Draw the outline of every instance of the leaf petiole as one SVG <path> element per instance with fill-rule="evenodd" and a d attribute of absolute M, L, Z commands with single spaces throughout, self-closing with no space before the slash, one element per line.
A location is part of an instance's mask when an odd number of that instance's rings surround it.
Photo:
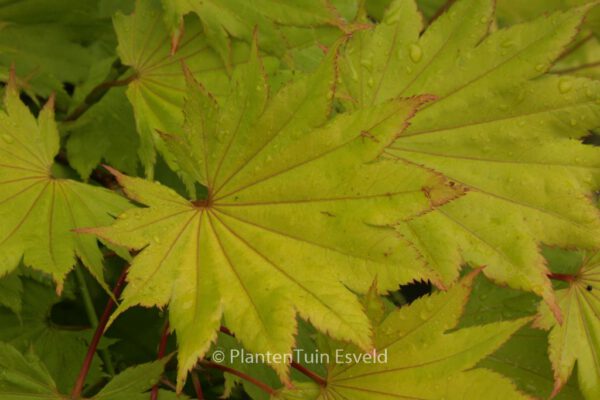
<path fill-rule="evenodd" d="M 273 397 L 276 393 L 275 389 L 260 381 L 255 378 L 233 368 L 212 362 L 213 361 L 200 360 L 199 364 L 204 367 L 219 370 L 223 372 L 229 373 L 247 381 L 253 384 L 260 389 L 269 395 Z"/>
<path fill-rule="evenodd" d="M 82 297 L 87 316 L 92 328 L 96 329 L 98 325 L 98 319 L 94 305 L 82 270 L 82 266 L 80 264 L 74 269 L 79 285 L 80 293 Z M 105 349 L 101 349 L 99 352 L 107 371 L 110 376 L 114 376 L 115 372 L 109 352 Z"/>
<path fill-rule="evenodd" d="M 71 393 L 71 398 L 76 399 L 80 398 L 85 382 L 86 378 L 91 366 L 92 361 L 100 340 L 103 334 L 115 304 L 114 300 L 110 296 L 96 328 L 94 335 L 89 345 L 87 353 L 74 386 Z M 122 291 L 125 284 L 125 279 L 127 275 L 128 266 L 126 266 L 121 273 L 117 281 L 113 290 L 113 297 L 118 298 Z"/>

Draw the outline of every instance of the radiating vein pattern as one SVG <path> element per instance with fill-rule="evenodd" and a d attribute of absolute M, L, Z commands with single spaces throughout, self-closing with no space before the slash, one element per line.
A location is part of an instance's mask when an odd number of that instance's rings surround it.
<path fill-rule="evenodd" d="M 463 194 L 463 186 L 450 183 L 440 175 L 403 161 L 382 158 L 383 150 L 407 127 L 409 118 L 432 97 L 422 96 L 391 100 L 375 106 L 331 118 L 340 46 L 332 47 L 323 62 L 313 74 L 303 75 L 271 94 L 255 40 L 247 66 L 234 71 L 226 97 L 214 97 L 204 85 L 187 72 L 183 132 L 176 134 L 165 132 L 162 136 L 170 153 L 174 155 L 184 179 L 207 186 L 208 198 L 187 200 L 164 186 L 113 172 L 130 198 L 148 207 L 122 213 L 114 225 L 87 230 L 108 241 L 142 251 L 134 258 L 121 304 L 113 319 L 132 305 L 159 306 L 169 305 L 171 325 L 176 330 L 179 343 L 179 385 L 183 384 L 187 371 L 210 348 L 222 319 L 246 347 L 256 352 L 286 354 L 293 348 L 297 314 L 337 339 L 349 341 L 366 350 L 372 347 L 371 327 L 354 292 L 365 292 L 376 277 L 382 291 L 391 290 L 412 279 L 439 279 L 434 272 L 422 267 L 412 246 L 393 228 L 401 222 L 427 212 Z M 283 381 L 288 379 L 288 364 L 272 365 Z"/>

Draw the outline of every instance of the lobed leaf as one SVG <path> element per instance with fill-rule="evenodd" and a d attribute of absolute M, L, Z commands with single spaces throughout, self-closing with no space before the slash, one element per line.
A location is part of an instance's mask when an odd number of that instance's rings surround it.
<path fill-rule="evenodd" d="M 197 2 L 185 0 L 168 1 L 162 0 L 166 19 L 173 27 L 176 42 L 183 22 L 183 15 L 192 12 L 198 15 L 209 44 L 222 59 L 227 69 L 232 67 L 232 38 L 251 42 L 254 31 L 258 29 L 262 34 L 261 48 L 270 53 L 286 59 L 292 49 L 298 45 L 298 41 L 306 42 L 306 36 L 314 36 L 318 37 L 330 32 L 339 37 L 342 32 L 338 30 L 344 28 L 345 22 L 329 0 L 306 0 L 291 2 L 284 2 L 269 0 L 259 0 L 252 2 L 236 0 Z"/>
<path fill-rule="evenodd" d="M 71 231 L 80 226 L 109 223 L 113 216 L 128 207 L 128 201 L 105 189 L 58 177 L 54 165 L 54 158 L 59 150 L 59 138 L 54 118 L 52 98 L 46 105 L 36 120 L 20 99 L 13 79 L 7 87 L 4 104 L 6 109 L 0 113 L 0 188 L 0 217 L 4 223 L 0 227 L 0 276 L 15 269 L 21 260 L 27 265 L 52 275 L 60 292 L 66 274 L 70 271 L 78 257 L 100 283 L 104 285 L 103 276 L 102 254 L 93 238 L 77 235 Z"/>
<path fill-rule="evenodd" d="M 60 302 L 67 299 L 58 297 L 52 287 L 40 283 L 29 278 L 22 277 L 23 295 L 21 312 L 17 315 L 0 308 L 0 341 L 11 345 L 23 352 L 33 350 L 53 379 L 54 384 L 59 390 L 64 392 L 70 390 L 77 377 L 79 370 L 87 352 L 89 341 L 93 332 L 91 329 L 77 329 L 61 326 L 52 319 L 52 309 Z M 94 357 L 89 374 L 90 380 L 98 379 L 103 375 L 99 357 Z"/>
<path fill-rule="evenodd" d="M 255 43 L 249 64 L 233 78 L 228 98 L 216 100 L 189 76 L 184 135 L 165 135 L 186 176 L 207 187 L 208 198 L 189 200 L 158 184 L 113 172 L 130 198 L 148 207 L 125 212 L 112 226 L 85 230 L 116 244 L 142 250 L 133 261 L 121 304 L 113 318 L 132 305 L 161 306 L 169 303 L 170 320 L 179 340 L 179 388 L 189 370 L 213 342 L 222 317 L 244 346 L 255 352 L 289 353 L 293 346 L 297 312 L 323 332 L 368 349 L 372 344 L 370 324 L 352 291 L 366 291 L 376 275 L 383 290 L 389 290 L 409 281 L 429 277 L 429 273 L 416 262 L 413 250 L 392 228 L 396 223 L 427 211 L 462 194 L 459 185 L 451 186 L 440 176 L 402 162 L 378 159 L 383 150 L 407 125 L 407 121 L 429 97 L 425 96 L 394 100 L 328 120 L 334 95 L 336 50 L 331 50 L 327 59 L 314 74 L 301 77 L 270 96 Z M 282 380 L 287 380 L 288 365 L 273 365 Z"/>
<path fill-rule="evenodd" d="M 47 371 L 43 363 L 38 359 L 34 353 L 23 354 L 9 344 L 0 342 L 0 367 L 3 371 L 0 375 L 0 394 L 3 400 L 22 400 L 45 399 L 65 400 L 72 399 L 70 395 L 60 394 L 52 378 Z M 117 375 L 103 388 L 96 395 L 84 398 L 92 400 L 139 400 L 146 399 L 149 394 L 144 392 L 151 388 L 158 380 L 169 357 L 162 360 L 138 365 L 125 370 Z"/>
<path fill-rule="evenodd" d="M 41 398 L 49 399 L 64 400 L 64 396 L 60 395 L 52 378 L 44 366 L 36 356 L 32 354 L 25 356 L 12 346 L 6 343 L 0 342 L 0 367 L 2 371 L 0 375 L 0 394 L 3 399 L 10 400 L 38 399 Z"/>
<path fill-rule="evenodd" d="M 543 297 L 560 318 L 543 258 L 537 250 L 540 242 L 552 245 L 592 247 L 599 245 L 600 219 L 588 196 L 599 186 L 599 150 L 580 143 L 579 139 L 600 124 L 600 87 L 595 80 L 543 75 L 572 39 L 589 7 L 554 13 L 529 22 L 488 33 L 493 16 L 493 2 L 489 0 L 460 0 L 424 30 L 416 5 L 411 0 L 398 0 L 391 4 L 381 24 L 371 31 L 357 33 L 348 44 L 342 67 L 343 82 L 350 99 L 346 102 L 350 108 L 378 104 L 387 99 L 419 93 L 433 93 L 439 100 L 424 108 L 386 152 L 390 157 L 439 172 L 470 190 L 467 195 L 399 228 L 400 232 L 414 243 L 430 266 L 440 272 L 446 285 L 456 279 L 461 261 L 488 266 L 483 272 L 495 281 L 533 292 Z"/>
<path fill-rule="evenodd" d="M 578 378 L 580 389 L 587 399 L 592 399 L 600 396 L 600 299 L 598 295 L 600 291 L 600 252 L 590 255 L 586 258 L 572 281 L 567 288 L 557 290 L 557 297 L 559 304 L 565 315 L 563 324 L 559 325 L 551 318 L 547 307 L 542 305 L 539 310 L 540 315 L 536 323 L 540 327 L 550 330 L 549 339 L 549 356 L 554 370 L 555 384 L 554 393 L 558 392 L 565 384 L 571 374 L 576 361 L 578 365 Z"/>
<path fill-rule="evenodd" d="M 531 319 L 525 318 L 454 330 L 470 291 L 475 271 L 447 291 L 416 300 L 409 306 L 392 311 L 374 328 L 376 354 L 387 354 L 387 360 L 378 363 L 362 362 L 354 363 L 342 362 L 335 354 L 356 351 L 351 347 L 323 338 L 324 348 L 330 355 L 327 367 L 327 385 L 316 390 L 303 384 L 297 389 L 283 389 L 277 398 L 288 399 L 319 399 L 342 398 L 357 400 L 367 399 L 372 400 L 393 398 L 412 399 L 435 398 L 458 399 L 470 398 L 511 399 L 524 399 L 529 398 L 517 391 L 509 380 L 489 370 L 475 367 L 478 361 L 494 351 L 516 331 Z"/>
<path fill-rule="evenodd" d="M 490 369 L 512 380 L 519 390 L 536 397 L 547 398 L 552 394 L 554 386 L 554 378 L 551 364 L 548 358 L 548 335 L 545 331 L 526 326 L 517 331 L 513 336 L 496 351 L 478 363 L 479 367 Z M 478 276 L 473 285 L 473 290 L 465 309 L 459 327 L 465 327 L 516 318 L 531 316 L 535 314 L 540 302 L 534 294 L 505 287 L 497 286 L 482 276 Z M 583 396 L 578 387 L 576 379 L 571 379 L 553 399 L 560 400 L 582 400 Z M 545 258 L 549 255 L 544 252 Z"/>
<path fill-rule="evenodd" d="M 108 93 L 86 113 L 80 117 L 76 123 L 65 128 L 69 135 L 65 147 L 70 165 L 76 170 L 83 179 L 87 179 L 94 168 L 103 161 L 128 173 L 135 173 L 138 166 L 137 150 L 139 146 L 139 141 L 132 109 L 122 88 L 114 88 Z"/>

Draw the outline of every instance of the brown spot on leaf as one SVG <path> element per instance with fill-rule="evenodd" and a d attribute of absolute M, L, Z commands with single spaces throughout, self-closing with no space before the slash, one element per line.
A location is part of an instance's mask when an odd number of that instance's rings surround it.
<path fill-rule="evenodd" d="M 361 131 L 360 135 L 363 137 L 367 138 L 375 142 L 379 142 L 379 141 L 374 135 L 367 131 Z"/>

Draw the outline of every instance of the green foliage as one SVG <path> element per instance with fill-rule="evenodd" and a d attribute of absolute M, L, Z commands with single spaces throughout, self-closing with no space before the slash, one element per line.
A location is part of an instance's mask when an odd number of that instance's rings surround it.
<path fill-rule="evenodd" d="M 510 378 L 521 391 L 530 395 L 547 399 L 553 391 L 554 383 L 552 368 L 547 354 L 548 336 L 546 332 L 527 326 L 518 331 L 501 347 L 478 364 L 479 367 L 490 369 Z M 534 315 L 538 306 L 538 299 L 530 293 L 496 286 L 488 280 L 480 276 L 474 281 L 473 290 L 461 321 L 460 327 L 472 326 L 499 321 L 507 319 L 521 318 Z M 559 400 L 578 399 L 584 399 L 577 386 L 576 379 L 571 379 L 562 389 L 555 398 Z"/>
<path fill-rule="evenodd" d="M 333 342 L 328 338 L 318 338 L 325 353 L 330 355 L 327 367 L 327 387 L 316 395 L 308 394 L 305 388 L 300 389 L 305 399 L 350 398 L 354 399 L 419 398 L 427 397 L 454 399 L 473 398 L 506 399 L 526 399 L 527 397 L 519 393 L 508 380 L 486 369 L 473 368 L 479 360 L 492 352 L 518 329 L 528 322 L 530 318 L 499 322 L 457 330 L 448 333 L 457 323 L 470 291 L 475 272 L 466 277 L 445 293 L 439 293 L 418 300 L 409 306 L 395 310 L 386 315 L 383 304 L 377 296 L 368 296 L 365 305 L 375 326 L 374 335 L 376 352 L 389 358 L 387 363 L 340 363 L 339 349 L 343 349 L 351 354 L 357 351 L 342 343 Z"/>
<path fill-rule="evenodd" d="M 61 300 L 56 294 L 53 288 L 29 278 L 21 277 L 24 292 L 22 309 L 18 315 L 4 310 L 0 314 L 0 341 L 10 344 L 24 352 L 32 349 L 44 364 L 46 369 L 53 378 L 55 384 L 60 391 L 68 391 L 77 377 L 80 366 L 85 356 L 92 333 L 90 329 L 79 329 L 75 330 L 52 321 L 52 308 L 57 305 Z M 93 363 L 89 378 L 93 381 L 101 376 L 100 360 L 96 358 Z M 74 295 L 66 292 L 61 301 L 74 301 Z"/>
<path fill-rule="evenodd" d="M 538 241 L 560 246 L 596 246 L 600 236 L 600 226 L 593 206 L 584 196 L 598 184 L 595 172 L 599 165 L 600 153 L 573 140 L 586 134 L 600 122 L 596 98 L 599 87 L 595 81 L 551 76 L 539 78 L 572 38 L 587 8 L 556 14 L 489 34 L 488 29 L 492 10 L 490 1 L 460 2 L 439 18 L 419 37 L 422 26 L 415 6 L 403 1 L 393 3 L 376 30 L 362 32 L 350 39 L 347 57 L 342 67 L 348 93 L 357 105 L 375 104 L 398 95 L 409 96 L 418 93 L 433 93 L 440 98 L 416 115 L 409 129 L 387 150 L 391 157 L 438 171 L 467 187 L 470 192 L 465 196 L 438 209 L 424 218 L 406 222 L 400 231 L 415 241 L 433 268 L 438 269 L 444 284 L 455 279 L 461 261 L 488 266 L 484 273 L 495 280 L 534 292 L 543 297 L 555 308 L 553 295 L 541 255 L 537 251 Z M 574 156 L 565 162 L 564 151 Z"/>
<path fill-rule="evenodd" d="M 600 217 L 597 194 L 600 189 L 600 82 L 600 8 L 595 1 L 439 0 L 128 0 L 0 0 L 0 210 L 0 399 L 173 399 L 177 398 L 330 399 L 446 398 L 451 399 L 600 398 Z"/>
<path fill-rule="evenodd" d="M 9 344 L 0 343 L 0 363 L 3 373 L 0 377 L 0 395 L 7 400 L 17 400 L 43 398 L 61 400 L 65 400 L 70 397 L 60 393 L 53 379 L 48 372 L 46 367 L 34 353 L 23 354 Z M 164 367 L 164 361 L 156 361 L 152 363 L 142 364 L 128 369 L 116 376 L 99 392 L 93 396 L 83 398 L 97 400 L 131 400 L 146 399 L 147 395 L 144 392 L 157 382 Z"/>
<path fill-rule="evenodd" d="M 122 303 L 113 318 L 132 305 L 162 306 L 169 302 L 170 322 L 179 339 L 180 385 L 189 370 L 210 346 L 222 317 L 250 351 L 286 353 L 292 349 L 296 312 L 336 338 L 351 341 L 366 350 L 371 346 L 369 325 L 356 300 L 341 283 L 362 292 L 375 277 L 386 290 L 428 274 L 403 261 L 417 256 L 388 226 L 424 212 L 461 194 L 451 188 L 438 175 L 391 160 L 374 162 L 381 150 L 399 134 L 398 130 L 427 98 L 403 99 L 339 116 L 326 123 L 333 97 L 335 49 L 315 73 L 286 86 L 268 99 L 268 88 L 255 48 L 253 57 L 233 80 L 230 96 L 219 105 L 195 81 L 188 82 L 185 134 L 166 139 L 186 176 L 207 187 L 208 198 L 188 200 L 159 185 L 117 174 L 117 178 L 130 198 L 149 207 L 123 213 L 112 227 L 87 230 L 106 240 L 141 252 L 133 261 Z M 286 380 L 287 367 L 280 364 L 278 373 Z M 248 325 L 256 328 L 250 335 L 245 329 Z M 291 220 L 291 215 L 310 217 Z M 312 99 L 317 93 L 320 104 Z"/>
<path fill-rule="evenodd" d="M 3 189 L 0 195 L 0 212 L 3 222 L 0 232 L 0 271 L 5 274 L 16 268 L 22 257 L 24 263 L 52 275 L 57 284 L 57 292 L 61 290 L 65 275 L 72 269 L 76 255 L 99 281 L 103 283 L 102 255 L 95 241 L 72 232 L 74 228 L 84 225 L 95 225 L 110 221 L 112 216 L 127 206 L 127 202 L 106 189 L 86 184 L 64 177 L 60 170 L 54 167 L 54 158 L 59 150 L 59 136 L 54 118 L 54 99 L 50 98 L 36 119 L 21 101 L 17 92 L 14 78 L 8 84 L 5 94 L 4 109 L 0 115 L 2 165 L 0 163 L 0 184 Z"/>
<path fill-rule="evenodd" d="M 587 256 L 574 276 L 573 280 L 568 283 L 568 287 L 557 290 L 557 295 L 561 308 L 565 314 L 565 319 L 563 325 L 558 325 L 543 305 L 540 308 L 540 317 L 535 323 L 545 329 L 549 329 L 549 356 L 555 371 L 556 391 L 560 390 L 571 374 L 576 360 L 578 364 L 578 371 L 579 385 L 586 398 L 594 398 L 600 396 L 600 368 L 598 364 L 600 349 L 600 321 L 598 317 L 600 302 L 598 295 L 600 291 L 600 252 Z"/>

